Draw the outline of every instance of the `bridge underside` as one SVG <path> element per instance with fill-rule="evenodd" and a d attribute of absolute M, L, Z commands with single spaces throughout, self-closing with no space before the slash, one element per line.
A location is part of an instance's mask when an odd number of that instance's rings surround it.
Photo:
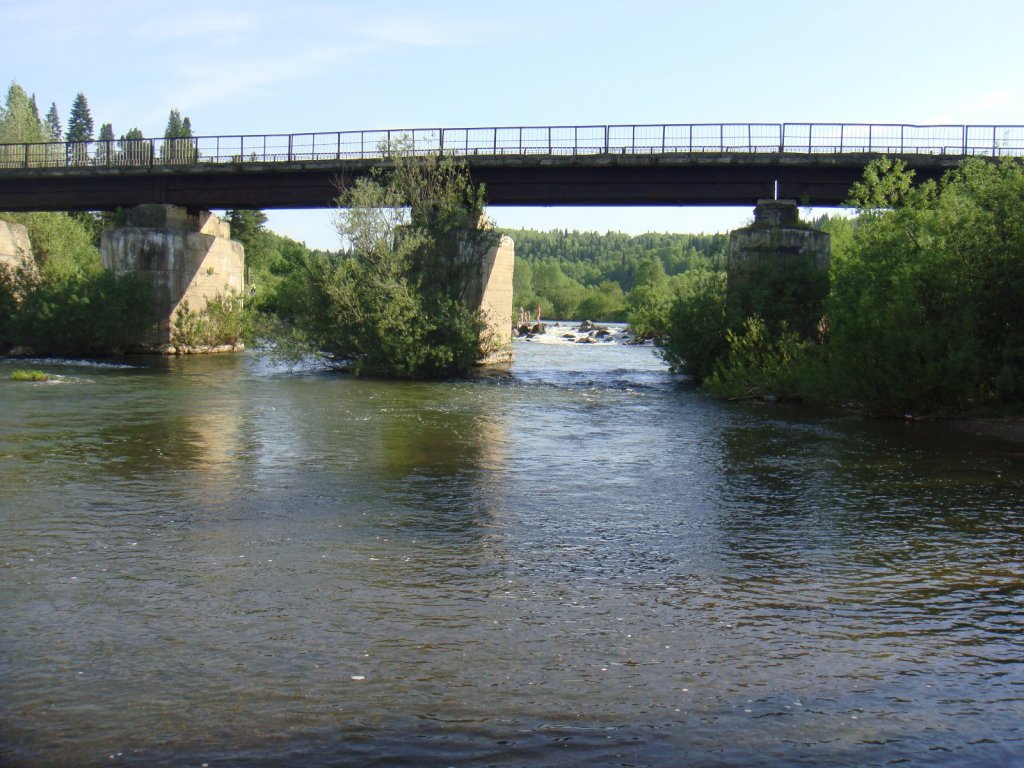
<path fill-rule="evenodd" d="M 780 197 L 815 206 L 839 206 L 847 199 L 850 186 L 860 178 L 867 163 L 881 154 L 816 155 L 781 153 L 703 153 L 695 154 L 643 155 L 621 154 L 494 156 L 466 156 L 474 181 L 486 184 L 488 203 L 494 206 L 713 206 L 754 205 L 758 199 Z M 0 211 L 101 210 L 151 203 L 172 204 L 194 210 L 246 208 L 250 209 L 331 208 L 341 189 L 385 161 L 345 160 L 283 163 L 196 164 L 147 168 L 60 168 L 28 169 L 0 176 Z M 943 155 L 900 156 L 920 179 L 937 178 L 960 162 L 960 158 Z"/>

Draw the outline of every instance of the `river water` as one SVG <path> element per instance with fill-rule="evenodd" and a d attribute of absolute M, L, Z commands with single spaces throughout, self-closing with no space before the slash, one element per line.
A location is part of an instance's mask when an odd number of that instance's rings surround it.
<path fill-rule="evenodd" d="M 875 422 L 778 406 L 716 402 L 678 384 L 648 347 L 544 343 L 518 341 L 512 372 L 459 383 L 384 383 L 314 369 L 284 370 L 250 355 L 132 361 L 133 365 L 33 361 L 59 379 L 37 384 L 8 381 L 15 361 L 0 362 L 0 766 L 519 766 L 1023 765 L 1024 757 L 1024 448 L 942 425 Z"/>

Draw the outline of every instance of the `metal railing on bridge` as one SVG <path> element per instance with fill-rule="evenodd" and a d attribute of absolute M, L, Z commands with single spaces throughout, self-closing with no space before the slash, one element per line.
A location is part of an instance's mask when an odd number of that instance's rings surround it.
<path fill-rule="evenodd" d="M 706 154 L 717 153 L 784 154 L 880 154 L 970 156 L 1024 156 L 1024 126 L 934 125 L 821 123 L 706 123 L 698 124 L 666 124 L 404 129 L 261 135 L 213 136 L 167 139 L 126 139 L 101 141 L 0 144 L 0 169 L 59 168 L 136 168 L 206 164 L 295 163 L 301 162 L 386 159 L 397 151 L 464 156 L 530 156 Z"/>

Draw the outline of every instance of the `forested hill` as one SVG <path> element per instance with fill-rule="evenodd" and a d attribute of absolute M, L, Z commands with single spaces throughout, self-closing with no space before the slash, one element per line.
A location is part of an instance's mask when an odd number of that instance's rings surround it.
<path fill-rule="evenodd" d="M 514 240 L 516 257 L 515 278 L 515 305 L 533 308 L 539 303 L 545 316 L 566 319 L 583 319 L 624 320 L 637 304 L 641 294 L 629 299 L 635 288 L 641 288 L 645 299 L 668 297 L 673 293 L 673 284 L 685 280 L 686 273 L 699 268 L 723 268 L 728 235 L 650 233 L 634 236 L 616 232 L 600 233 L 558 230 L 543 232 L 528 230 L 502 229 Z"/>

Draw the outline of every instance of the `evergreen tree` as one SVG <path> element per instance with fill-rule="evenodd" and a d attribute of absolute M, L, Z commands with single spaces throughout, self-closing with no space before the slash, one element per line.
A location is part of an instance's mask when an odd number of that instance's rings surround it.
<path fill-rule="evenodd" d="M 98 140 L 100 144 L 97 148 L 97 161 L 103 163 L 107 163 L 113 159 L 113 150 L 112 143 L 115 137 L 111 123 L 105 123 L 101 125 Z"/>
<path fill-rule="evenodd" d="M 191 122 L 187 116 L 183 118 L 178 109 L 171 109 L 164 135 L 165 140 L 161 148 L 161 159 L 165 162 L 175 163 L 192 162 L 196 155 L 194 143 L 188 140 L 192 137 Z"/>
<path fill-rule="evenodd" d="M 57 107 L 55 103 L 51 103 L 51 106 L 46 116 L 46 124 L 49 135 L 48 137 L 50 141 L 60 141 L 62 136 L 62 126 Z"/>
<path fill-rule="evenodd" d="M 87 142 L 93 140 L 94 122 L 85 95 L 79 91 L 75 98 L 71 110 L 67 132 L 64 137 L 67 142 Z"/>
<path fill-rule="evenodd" d="M 8 89 L 4 105 L 0 111 L 0 143 L 31 143 L 43 141 L 45 137 L 45 130 L 33 105 L 33 101 L 21 86 L 13 82 Z"/>

